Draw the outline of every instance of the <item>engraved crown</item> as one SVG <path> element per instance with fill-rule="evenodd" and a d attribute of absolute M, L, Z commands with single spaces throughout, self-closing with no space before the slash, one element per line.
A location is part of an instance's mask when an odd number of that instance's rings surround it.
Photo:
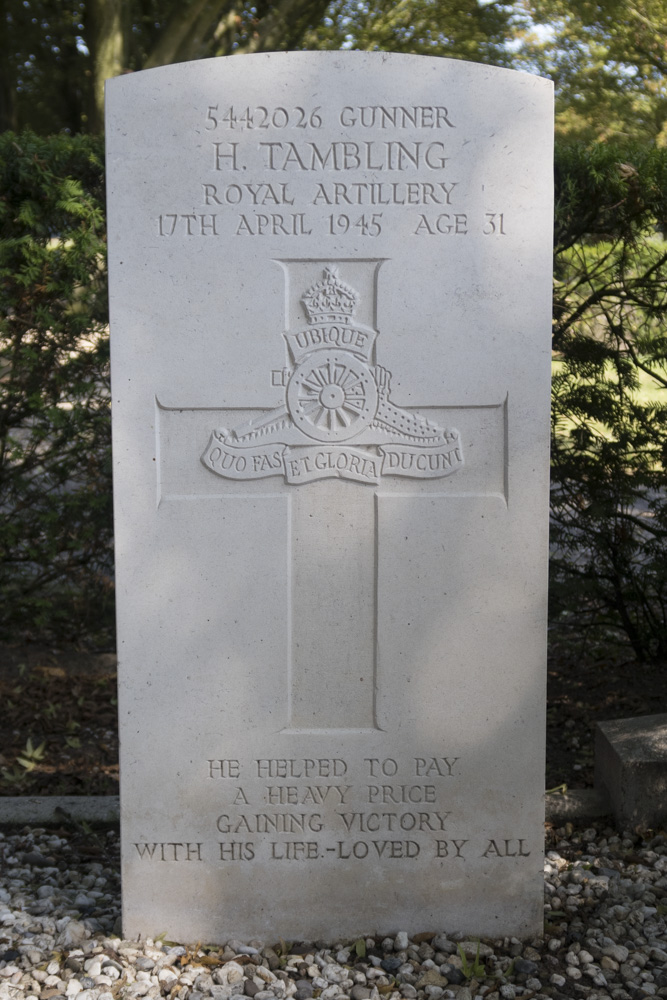
<path fill-rule="evenodd" d="M 328 322 L 338 321 L 348 323 L 353 314 L 359 298 L 358 294 L 355 290 L 340 279 L 336 268 L 328 266 L 324 270 L 322 279 L 305 292 L 301 299 L 308 315 L 309 323 Z"/>

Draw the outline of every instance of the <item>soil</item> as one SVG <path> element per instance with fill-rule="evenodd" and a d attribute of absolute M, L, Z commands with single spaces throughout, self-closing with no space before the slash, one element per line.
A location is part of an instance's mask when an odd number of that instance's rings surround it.
<path fill-rule="evenodd" d="M 644 665 L 623 658 L 613 647 L 591 652 L 584 658 L 568 647 L 552 648 L 548 667 L 547 698 L 547 740 L 546 789 L 552 789 L 565 784 L 566 789 L 591 788 L 593 784 L 595 730 L 599 721 L 667 713 L 667 672 L 664 665 Z"/>
<path fill-rule="evenodd" d="M 116 656 L 111 653 L 91 653 L 77 648 L 57 649 L 32 643 L 0 645 L 0 796 L 29 795 L 101 795 L 118 793 L 118 747 L 116 690 Z M 546 788 L 585 788 L 593 786 L 594 734 L 597 721 L 667 712 L 667 670 L 624 661 L 610 651 L 589 652 L 584 659 L 571 648 L 554 649 L 549 661 L 548 686 Z"/>
<path fill-rule="evenodd" d="M 111 653 L 95 654 L 75 649 L 54 649 L 34 643 L 22 644 L 0 644 L 0 796 L 33 795 L 105 795 L 118 793 L 118 741 L 116 683 L 116 656 Z"/>

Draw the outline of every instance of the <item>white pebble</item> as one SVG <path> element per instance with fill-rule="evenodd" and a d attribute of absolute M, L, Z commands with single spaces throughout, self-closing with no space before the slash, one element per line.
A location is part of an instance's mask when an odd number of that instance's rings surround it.
<path fill-rule="evenodd" d="M 332 1000 L 336 997 L 342 992 L 338 984 L 332 984 L 323 989 L 321 995 L 320 993 L 321 1000 Z"/>
<path fill-rule="evenodd" d="M 326 964 L 322 970 L 322 976 L 327 979 L 329 983 L 339 983 L 347 978 L 347 971 L 336 964 Z"/>
<path fill-rule="evenodd" d="M 624 946 L 617 944 L 613 944 L 604 948 L 603 949 L 603 954 L 610 957 L 618 963 L 623 964 L 627 959 L 629 955 L 629 950 Z"/>

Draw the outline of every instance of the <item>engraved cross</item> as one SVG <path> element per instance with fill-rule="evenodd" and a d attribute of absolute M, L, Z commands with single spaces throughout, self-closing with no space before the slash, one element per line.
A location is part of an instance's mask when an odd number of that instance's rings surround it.
<path fill-rule="evenodd" d="M 230 428 L 213 425 L 201 460 L 207 471 L 225 479 L 248 482 L 276 476 L 287 496 L 289 524 L 287 557 L 289 598 L 287 729 L 302 731 L 363 730 L 383 728 L 376 712 L 376 691 L 381 681 L 377 645 L 379 539 L 382 513 L 388 498 L 433 498 L 445 495 L 443 481 L 467 472 L 460 432 L 444 424 L 443 415 L 491 432 L 489 455 L 499 450 L 505 404 L 487 407 L 422 408 L 399 407 L 391 398 L 391 374 L 376 361 L 377 278 L 382 260 L 313 261 L 283 260 L 287 307 L 285 368 L 272 372 L 272 382 L 285 387 L 284 402 Z M 362 323 L 355 316 L 364 292 L 367 298 Z"/>

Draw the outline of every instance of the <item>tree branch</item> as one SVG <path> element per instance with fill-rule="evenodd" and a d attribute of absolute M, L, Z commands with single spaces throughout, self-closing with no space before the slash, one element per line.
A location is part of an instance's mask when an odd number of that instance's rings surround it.
<path fill-rule="evenodd" d="M 240 47 L 235 54 L 248 54 L 264 51 L 273 51 L 286 48 L 289 43 L 291 23 L 299 16 L 312 11 L 312 17 L 321 18 L 329 5 L 328 0 L 317 0 L 309 3 L 302 0 L 280 0 L 279 4 L 273 4 L 265 15 L 261 18 L 253 35 L 244 46 Z"/>

